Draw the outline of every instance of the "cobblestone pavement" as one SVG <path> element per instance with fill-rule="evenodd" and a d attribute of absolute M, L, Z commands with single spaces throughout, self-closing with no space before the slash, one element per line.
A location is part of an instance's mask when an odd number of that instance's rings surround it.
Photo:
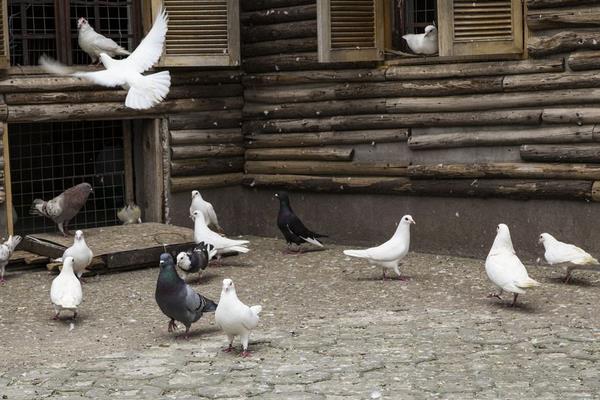
<path fill-rule="evenodd" d="M 90 278 L 84 286 L 84 302 L 72 330 L 69 320 L 53 321 L 49 295 L 51 278 L 46 271 L 8 274 L 8 283 L 0 288 L 0 336 L 2 344 L 0 399 L 149 398 L 218 399 L 410 399 L 433 398 L 456 399 L 577 399 L 600 398 L 600 314 L 599 310 L 600 274 L 576 271 L 573 283 L 565 286 L 560 280 L 563 272 L 546 267 L 530 266 L 530 275 L 544 284 L 520 298 L 520 307 L 511 308 L 496 299 L 485 298 L 491 290 L 481 260 L 411 253 L 402 269 L 411 281 L 380 281 L 381 270 L 342 255 L 340 246 L 298 256 L 282 256 L 282 241 L 251 237 L 251 253 L 226 259 L 223 267 L 210 267 L 204 280 L 194 286 L 203 294 L 218 300 L 222 278 L 229 277 L 235 281 L 239 297 L 248 304 L 263 304 L 261 323 L 251 337 L 252 358 L 242 359 L 235 353 L 222 353 L 227 338 L 214 326 L 214 314 L 207 315 L 192 327 L 192 338 L 186 342 L 167 333 L 167 318 L 160 313 L 153 299 L 157 268 Z"/>

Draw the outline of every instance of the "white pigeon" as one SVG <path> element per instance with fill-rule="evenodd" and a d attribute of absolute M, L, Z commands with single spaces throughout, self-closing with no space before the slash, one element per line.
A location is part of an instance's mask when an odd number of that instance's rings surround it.
<path fill-rule="evenodd" d="M 100 53 L 99 57 L 106 70 L 90 72 L 75 72 L 70 68 L 63 65 L 43 55 L 40 59 L 40 64 L 47 72 L 62 75 L 69 75 L 82 78 L 99 85 L 107 87 L 115 87 L 120 86 L 128 91 L 124 105 L 133 109 L 148 109 L 163 101 L 169 92 L 171 81 L 169 71 L 162 71 L 144 76 L 142 73 L 153 67 L 162 55 L 166 32 L 168 19 L 165 11 L 160 11 L 152 28 L 132 54 L 126 58 L 118 60 L 111 58 L 107 53 Z"/>
<path fill-rule="evenodd" d="M 411 215 L 404 215 L 400 221 L 392 238 L 379 246 L 362 250 L 344 250 L 343 253 L 348 256 L 366 259 L 371 263 L 382 267 L 384 281 L 386 277 L 386 269 L 393 269 L 396 274 L 401 277 L 399 269 L 399 263 L 407 254 L 409 250 L 410 240 L 410 225 L 415 223 Z"/>
<path fill-rule="evenodd" d="M 198 190 L 191 191 L 192 199 L 189 211 L 190 211 L 190 216 L 193 220 L 192 216 L 194 211 L 199 210 L 203 215 L 205 220 L 209 226 L 223 233 L 223 231 L 218 222 L 217 216 L 211 203 L 204 200 Z"/>
<path fill-rule="evenodd" d="M 246 253 L 250 250 L 245 246 L 250 242 L 247 240 L 234 240 L 220 235 L 209 228 L 206 223 L 203 215 L 198 209 L 191 214 L 194 220 L 194 240 L 196 244 L 203 242 L 212 245 L 217 251 L 217 260 L 219 260 L 222 254 L 225 253 L 235 251 L 242 253 Z"/>
<path fill-rule="evenodd" d="M 82 290 L 80 280 L 74 275 L 73 266 L 74 261 L 73 257 L 66 257 L 64 261 L 60 274 L 52 281 L 50 295 L 55 311 L 55 315 L 53 319 L 58 319 L 59 315 L 62 310 L 69 310 L 73 312 L 73 318 L 76 318 L 77 314 L 77 307 L 82 303 Z"/>
<path fill-rule="evenodd" d="M 86 270 L 86 268 L 91 264 L 93 257 L 93 251 L 88 247 L 83 234 L 82 230 L 77 230 L 74 237 L 73 245 L 66 249 L 62 257 L 55 260 L 57 262 L 63 262 L 67 257 L 71 257 L 74 259 L 73 268 L 74 273 L 80 278 Z"/>
<path fill-rule="evenodd" d="M 505 290 L 514 294 L 512 306 L 516 305 L 517 295 L 525 293 L 525 289 L 540 285 L 540 283 L 530 278 L 525 267 L 517 256 L 513 247 L 508 226 L 504 224 L 499 224 L 497 228 L 497 234 L 490 251 L 486 259 L 485 267 L 488 277 L 494 284 L 500 288 L 500 293 L 496 294 L 491 294 L 490 297 L 496 297 L 501 299 L 500 295 Z"/>
<path fill-rule="evenodd" d="M 142 223 L 141 214 L 141 209 L 137 204 L 129 203 L 117 212 L 117 218 L 125 225 Z"/>
<path fill-rule="evenodd" d="M 0 246 L 0 284 L 5 282 L 4 276 L 6 267 L 15 249 L 22 239 L 20 235 L 11 236 Z"/>
<path fill-rule="evenodd" d="M 408 45 L 412 52 L 416 54 L 431 55 L 438 53 L 438 45 L 437 28 L 433 25 L 429 25 L 425 28 L 425 32 L 421 34 L 407 34 L 402 36 L 406 41 Z"/>
<path fill-rule="evenodd" d="M 598 260 L 582 249 L 574 245 L 565 243 L 558 240 L 548 233 L 542 233 L 539 238 L 539 242 L 543 244 L 545 251 L 544 256 L 549 265 L 553 265 L 567 263 L 572 264 L 567 269 L 567 274 L 565 280 L 567 284 L 571 277 L 571 272 L 576 269 L 583 269 L 596 270 L 600 271 L 600 263 Z"/>
<path fill-rule="evenodd" d="M 112 57 L 120 55 L 124 56 L 132 54 L 114 41 L 96 32 L 90 25 L 87 19 L 82 17 L 78 19 L 77 25 L 78 31 L 78 43 L 82 50 L 89 55 L 92 60 L 92 63 L 98 63 L 100 54 L 104 53 Z"/>
<path fill-rule="evenodd" d="M 258 325 L 259 319 L 259 314 L 262 310 L 262 306 L 256 305 L 249 307 L 243 303 L 238 299 L 233 281 L 230 279 L 224 279 L 220 299 L 215 312 L 215 322 L 226 334 L 230 345 L 224 351 L 229 352 L 233 350 L 232 344 L 235 337 L 239 335 L 242 346 L 242 351 L 241 356 L 246 357 L 251 354 L 247 351 L 250 331 Z"/>

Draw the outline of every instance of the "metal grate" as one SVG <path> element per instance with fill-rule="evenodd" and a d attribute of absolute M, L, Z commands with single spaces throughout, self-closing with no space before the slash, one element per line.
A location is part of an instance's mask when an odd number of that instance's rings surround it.
<path fill-rule="evenodd" d="M 72 56 L 72 64 L 88 64 L 92 61 L 89 56 L 78 47 L 78 37 L 77 22 L 80 17 L 86 18 L 95 30 L 103 35 L 112 39 L 117 43 L 126 49 L 132 51 L 135 43 L 135 30 L 133 26 L 132 9 L 132 0 L 70 0 L 70 7 L 71 34 Z"/>
<path fill-rule="evenodd" d="M 117 209 L 125 203 L 124 141 L 123 121 L 83 121 L 39 124 L 9 124 L 10 158 L 13 202 L 17 215 L 15 231 L 20 234 L 47 232 L 57 232 L 56 225 L 48 218 L 28 215 L 33 199 L 38 198 L 48 200 L 58 195 L 68 188 L 82 182 L 90 183 L 94 190 L 84 207 L 69 225 L 69 230 L 119 224 L 116 215 Z"/>
<path fill-rule="evenodd" d="M 436 4 L 436 0 L 410 0 L 406 2 L 406 33 L 423 33 L 425 27 L 432 24 L 436 19 L 437 11 Z"/>
<path fill-rule="evenodd" d="M 9 0 L 8 5 L 9 46 L 10 50 L 11 65 L 35 65 L 42 54 L 46 54 L 56 58 L 56 37 L 54 0 L 37 0 L 33 1 L 17 0 Z"/>

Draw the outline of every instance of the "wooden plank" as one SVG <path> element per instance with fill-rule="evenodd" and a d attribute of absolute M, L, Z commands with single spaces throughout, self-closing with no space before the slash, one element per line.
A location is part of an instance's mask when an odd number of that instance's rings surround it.
<path fill-rule="evenodd" d="M 579 31 L 562 31 L 550 36 L 546 36 L 530 37 L 528 43 L 528 53 L 534 57 L 544 57 L 553 54 L 561 53 L 579 50 L 596 50 L 600 49 L 600 36 L 597 32 Z"/>
<path fill-rule="evenodd" d="M 529 179 L 556 179 L 579 180 L 600 180 L 600 165 L 580 164 L 525 163 L 471 163 L 469 164 L 446 164 L 424 165 L 409 165 L 407 171 L 407 175 L 413 179 L 446 179 L 455 178 L 459 179 L 472 178 L 506 178 Z"/>
<path fill-rule="evenodd" d="M 102 260 L 108 269 L 116 269 L 126 267 L 144 267 L 150 265 L 157 265 L 160 254 L 166 250 L 170 252 L 186 250 L 193 246 L 193 231 L 188 228 L 157 223 L 145 223 L 139 224 L 123 225 L 88 229 L 83 230 L 88 246 L 93 249 L 94 255 Z M 22 249 L 52 258 L 60 257 L 66 248 L 72 244 L 72 237 L 64 237 L 56 232 L 47 234 L 36 234 L 26 236 L 21 245 Z"/>
<path fill-rule="evenodd" d="M 132 144 L 133 138 L 132 125 L 131 121 L 123 121 L 123 144 L 124 166 L 125 188 L 125 201 L 127 204 L 134 202 L 135 198 L 134 182 L 133 153 Z"/>
<path fill-rule="evenodd" d="M 245 155 L 246 160 L 262 161 L 271 160 L 302 160 L 325 161 L 351 161 L 354 153 L 354 149 L 348 148 L 335 148 L 329 147 L 325 148 L 319 147 L 306 147 L 302 148 L 288 148 L 266 149 L 246 149 Z"/>
<path fill-rule="evenodd" d="M 4 161 L 3 164 L 3 172 L 4 176 L 3 182 L 5 197 L 6 226 L 6 230 L 9 235 L 13 235 L 14 233 L 13 207 L 12 188 L 10 161 L 10 148 L 8 126 L 6 123 L 0 123 L 0 128 L 2 136 L 2 153 Z"/>
<path fill-rule="evenodd" d="M 377 162 L 354 162 L 332 161 L 323 162 L 315 161 L 246 161 L 245 166 L 245 170 L 247 174 L 276 174 L 299 175 L 321 175 L 356 176 L 406 176 L 407 163 Z"/>
<path fill-rule="evenodd" d="M 414 128 L 408 142 L 409 148 L 413 150 L 443 148 L 470 147 L 479 146 L 509 146 L 530 143 L 567 143 L 590 142 L 594 140 L 595 125 L 590 125 L 576 126 L 546 126 L 534 127 L 526 126 L 504 127 L 471 127 L 449 128 Z"/>
<path fill-rule="evenodd" d="M 338 131 L 276 134 L 259 134 L 246 137 L 246 148 L 268 148 L 299 147 L 333 145 L 368 144 L 406 142 L 408 138 L 408 129 L 383 129 L 379 130 Z"/>
<path fill-rule="evenodd" d="M 173 146 L 171 147 L 172 159 L 184 159 L 210 157 L 227 157 L 244 156 L 244 147 L 236 144 L 220 144 L 218 145 L 195 145 Z"/>
<path fill-rule="evenodd" d="M 600 144 L 590 144 L 580 145 L 568 145 L 564 144 L 554 145 L 523 145 L 520 149 L 520 155 L 523 160 L 541 162 L 558 162 L 581 163 L 600 163 Z"/>
<path fill-rule="evenodd" d="M 160 128 L 161 120 L 144 120 L 141 134 L 141 157 L 143 168 L 143 175 L 142 182 L 137 182 L 139 191 L 136 197 L 139 205 L 142 211 L 142 220 L 146 222 L 163 222 L 163 195 L 164 193 L 162 155 L 161 135 Z"/>
<path fill-rule="evenodd" d="M 170 165 L 171 176 L 192 176 L 239 172 L 243 171 L 244 167 L 244 157 L 233 157 L 231 158 L 208 158 L 184 160 L 173 160 Z"/>
<path fill-rule="evenodd" d="M 234 128 L 230 129 L 204 129 L 176 130 L 170 130 L 170 143 L 173 145 L 194 145 L 217 144 L 221 144 L 238 143 L 243 141 L 243 136 L 240 128 Z"/>
<path fill-rule="evenodd" d="M 199 189 L 239 185 L 241 182 L 244 174 L 240 172 L 241 173 L 234 173 L 187 177 L 175 177 L 171 178 L 171 192 L 174 193 Z"/>

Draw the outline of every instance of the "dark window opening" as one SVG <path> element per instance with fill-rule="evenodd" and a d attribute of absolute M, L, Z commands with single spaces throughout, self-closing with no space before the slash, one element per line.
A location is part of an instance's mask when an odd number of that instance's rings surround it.
<path fill-rule="evenodd" d="M 49 218 L 29 215 L 29 210 L 34 199 L 38 198 L 50 200 L 70 187 L 86 181 L 92 185 L 94 192 L 88 199 L 86 204 L 69 225 L 70 230 L 118 224 L 117 210 L 125 204 L 126 184 L 124 154 L 124 125 L 122 121 L 83 121 L 81 122 L 67 122 L 28 124 L 9 124 L 10 161 L 13 204 L 17 214 L 17 219 L 14 227 L 17 234 L 25 234 L 47 232 L 57 232 L 56 225 Z"/>
<path fill-rule="evenodd" d="M 404 34 L 414 34 L 423 33 L 426 26 L 434 24 L 437 18 L 437 0 L 389 0 L 393 2 L 392 30 L 392 48 L 398 50 L 406 52 L 411 52 L 402 37 Z"/>
<path fill-rule="evenodd" d="M 120 45 L 131 51 L 139 41 L 141 36 L 140 2 L 135 0 L 8 0 L 9 43 L 11 60 L 11 65 L 37 65 L 40 55 L 46 54 L 66 64 L 81 64 L 86 65 L 91 63 L 91 58 L 79 48 L 77 22 L 80 17 L 85 17 L 97 32 L 112 39 Z"/>

